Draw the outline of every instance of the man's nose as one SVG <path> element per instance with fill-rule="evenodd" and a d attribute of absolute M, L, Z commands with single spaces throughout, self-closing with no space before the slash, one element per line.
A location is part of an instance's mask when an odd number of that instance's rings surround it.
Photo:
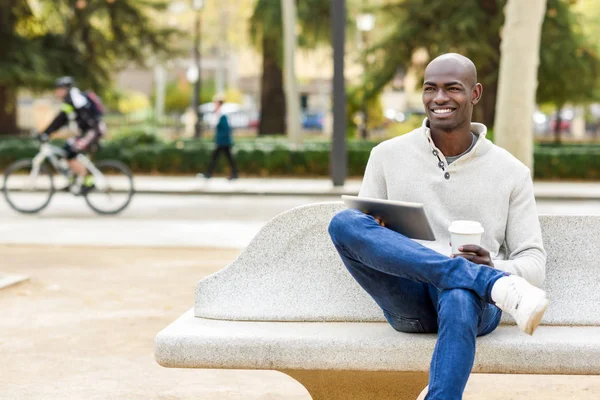
<path fill-rule="evenodd" d="M 445 90 L 441 89 L 440 89 L 438 90 L 437 90 L 434 98 L 434 102 L 437 103 L 444 103 L 448 101 L 449 99 L 447 95 Z"/>

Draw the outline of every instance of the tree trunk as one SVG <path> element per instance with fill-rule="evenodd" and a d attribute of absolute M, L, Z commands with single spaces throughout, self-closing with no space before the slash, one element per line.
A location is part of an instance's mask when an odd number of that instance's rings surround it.
<path fill-rule="evenodd" d="M 473 121 L 480 122 L 484 124 L 489 128 L 493 127 L 495 119 L 497 90 L 497 81 L 485 84 L 481 100 L 477 105 L 474 110 Z"/>
<path fill-rule="evenodd" d="M 284 38 L 284 63 L 286 106 L 286 133 L 294 146 L 298 146 L 302 143 L 300 121 L 300 106 L 297 80 L 295 72 L 295 57 L 297 44 L 296 27 L 297 12 L 295 0 L 282 0 L 282 10 Z"/>
<path fill-rule="evenodd" d="M 474 111 L 474 121 L 480 122 L 484 124 L 489 128 L 493 128 L 495 121 L 496 105 L 498 85 L 498 73 L 500 60 L 490 57 L 487 62 L 483 64 L 479 71 L 479 75 L 484 79 L 482 82 L 484 88 L 482 98 Z M 484 24 L 488 23 L 492 24 L 499 14 L 503 13 L 502 4 L 496 0 L 480 0 L 480 8 L 485 12 L 485 19 L 481 22 Z M 490 32 L 490 36 L 486 39 L 496 54 L 500 54 L 500 36 L 499 32 Z"/>
<path fill-rule="evenodd" d="M 16 89 L 5 86 L 0 86 L 0 134 L 15 134 L 18 132 L 17 121 L 17 93 Z"/>
<path fill-rule="evenodd" d="M 283 88 L 283 76 L 282 69 L 278 61 L 278 42 L 263 38 L 263 72 L 261 84 L 261 112 L 259 126 L 259 135 L 264 135 L 283 134 L 285 131 L 285 124 L 286 106 Z"/>
<path fill-rule="evenodd" d="M 561 128 L 562 120 L 561 116 L 562 106 L 557 106 L 556 116 L 554 130 L 554 140 L 555 144 L 560 144 L 561 142 Z"/>
<path fill-rule="evenodd" d="M 537 86 L 537 73 L 539 61 L 541 30 L 546 8 L 546 0 L 509 0 L 506 7 L 506 16 L 502 35 L 498 93 L 498 98 L 496 106 L 495 139 L 496 144 L 506 149 L 533 171 L 533 129 L 532 116 L 535 110 L 535 98 Z"/>

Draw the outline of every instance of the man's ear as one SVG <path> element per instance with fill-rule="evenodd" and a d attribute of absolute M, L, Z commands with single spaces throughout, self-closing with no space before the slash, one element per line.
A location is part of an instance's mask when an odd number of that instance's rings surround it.
<path fill-rule="evenodd" d="M 471 101 L 473 105 L 476 105 L 480 100 L 482 96 L 483 90 L 483 85 L 482 87 L 481 83 L 476 83 L 472 91 L 472 99 Z"/>

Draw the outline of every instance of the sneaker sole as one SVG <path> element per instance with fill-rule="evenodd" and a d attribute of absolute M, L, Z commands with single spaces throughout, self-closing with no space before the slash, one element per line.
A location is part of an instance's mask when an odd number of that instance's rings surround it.
<path fill-rule="evenodd" d="M 530 319 L 529 319 L 524 332 L 530 335 L 532 335 L 540 324 L 544 314 L 549 304 L 549 300 L 547 298 L 543 298 L 536 307 L 533 312 Z"/>

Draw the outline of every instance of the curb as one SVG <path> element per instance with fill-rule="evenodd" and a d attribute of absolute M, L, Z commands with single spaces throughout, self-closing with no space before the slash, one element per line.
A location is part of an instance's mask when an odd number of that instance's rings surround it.
<path fill-rule="evenodd" d="M 141 189 L 134 189 L 134 194 L 149 195 L 166 195 L 189 196 L 193 195 L 216 196 L 254 196 L 309 197 L 329 197 L 345 195 L 351 195 L 356 196 L 359 190 L 340 188 L 338 189 L 330 189 L 323 191 L 300 191 L 278 190 L 218 190 L 220 189 L 207 190 L 196 189 L 190 190 Z M 541 193 L 535 193 L 536 200 L 559 201 L 600 201 L 600 195 L 596 193 L 586 194 L 576 193 L 560 193 L 542 190 Z M 124 193 L 124 190 L 115 190 L 115 193 Z"/>
<path fill-rule="evenodd" d="M 161 190 L 143 190 L 136 189 L 134 194 L 153 195 L 206 195 L 223 196 L 227 195 L 236 196 L 295 196 L 318 197 L 328 197 L 346 195 L 351 195 L 356 196 L 359 192 L 347 190 L 312 192 L 267 191 L 223 191 L 217 190 L 209 191 L 193 190 L 195 191 Z M 600 196 L 589 195 L 555 194 L 538 194 L 534 196 L 538 200 L 571 201 L 600 201 Z"/>

